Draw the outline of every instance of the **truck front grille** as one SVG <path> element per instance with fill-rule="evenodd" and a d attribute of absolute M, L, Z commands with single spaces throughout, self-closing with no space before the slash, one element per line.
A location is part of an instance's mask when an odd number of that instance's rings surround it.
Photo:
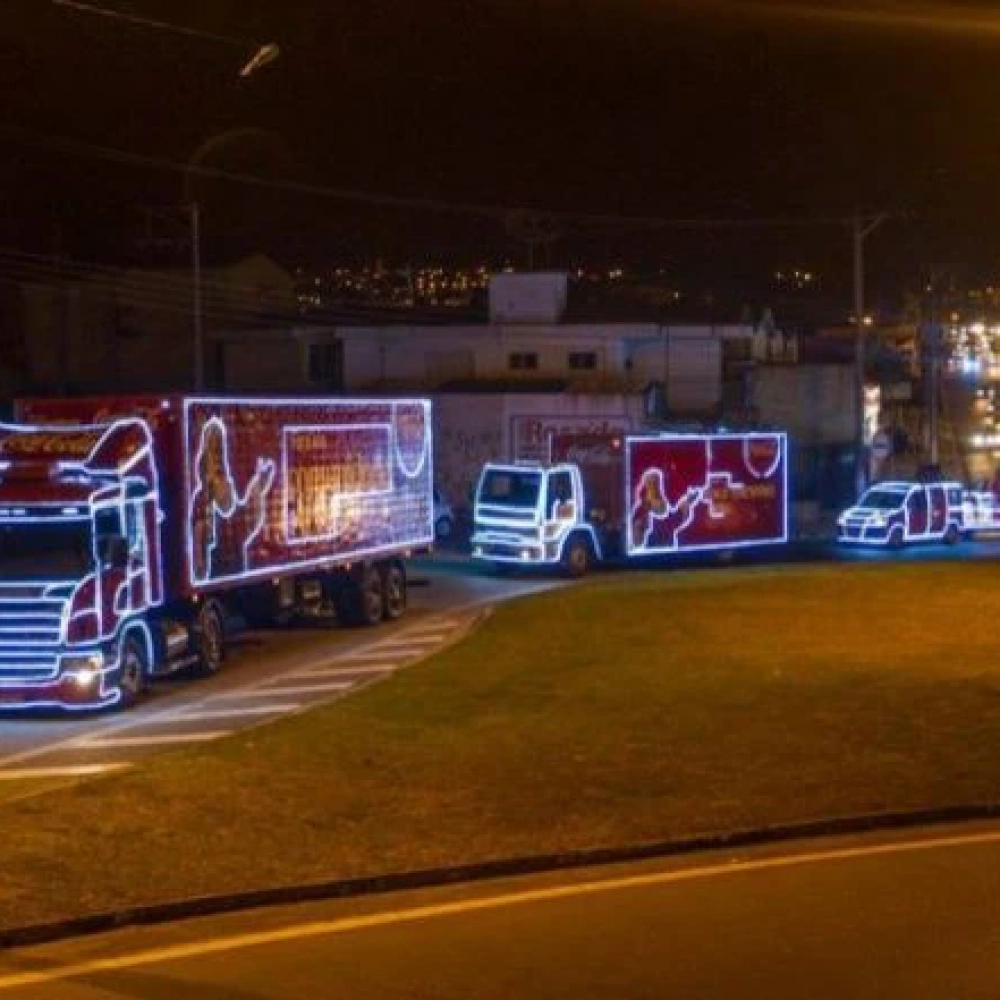
<path fill-rule="evenodd" d="M 0 684 L 20 684 L 53 679 L 58 674 L 60 641 L 62 633 L 62 622 L 72 584 L 11 584 L 0 581 Z"/>

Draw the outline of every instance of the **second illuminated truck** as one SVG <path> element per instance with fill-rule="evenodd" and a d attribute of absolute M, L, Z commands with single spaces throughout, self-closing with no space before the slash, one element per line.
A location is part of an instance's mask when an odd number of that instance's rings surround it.
<path fill-rule="evenodd" d="M 422 400 L 120 398 L 38 401 L 21 405 L 19 423 L 0 426 L 0 709 L 31 707 L 89 708 L 131 702 L 154 676 L 187 667 L 212 674 L 223 661 L 226 619 L 236 613 L 253 623 L 279 621 L 298 611 L 331 607 L 348 624 L 370 624 L 401 616 L 406 606 L 405 556 L 429 546 L 434 536 L 430 406 Z"/>
<path fill-rule="evenodd" d="M 629 436 L 573 434 L 553 436 L 548 463 L 488 463 L 481 473 L 475 497 L 472 555 L 501 567 L 551 566 L 578 577 L 594 563 L 612 560 L 632 561 L 690 553 L 782 544 L 788 539 L 787 442 L 784 434 L 773 432 L 683 434 L 666 433 Z"/>

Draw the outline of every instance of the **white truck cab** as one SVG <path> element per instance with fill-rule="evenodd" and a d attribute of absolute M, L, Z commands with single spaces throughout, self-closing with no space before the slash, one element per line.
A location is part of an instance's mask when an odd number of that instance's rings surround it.
<path fill-rule="evenodd" d="M 498 464 L 489 463 L 482 470 L 475 497 L 472 556 L 498 564 L 515 564 L 523 566 L 562 564 L 571 575 L 582 575 L 593 561 L 602 559 L 602 548 L 596 531 L 586 518 L 583 482 L 579 468 L 574 464 L 543 465 L 532 463 Z"/>

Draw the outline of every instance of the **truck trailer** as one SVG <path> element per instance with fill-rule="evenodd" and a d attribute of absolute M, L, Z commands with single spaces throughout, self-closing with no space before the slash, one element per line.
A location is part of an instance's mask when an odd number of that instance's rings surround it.
<path fill-rule="evenodd" d="M 0 424 L 0 708 L 57 707 L 77 710 L 134 702 L 154 677 L 186 668 L 211 675 L 225 659 L 226 622 L 236 614 L 254 625 L 282 622 L 300 611 L 332 609 L 344 623 L 370 625 L 402 616 L 406 605 L 405 557 L 429 547 L 433 539 L 431 404 L 420 399 L 247 399 L 169 396 L 24 401 L 18 405 L 15 424 Z"/>
<path fill-rule="evenodd" d="M 552 439 L 547 463 L 486 464 L 479 479 L 474 506 L 473 556 L 501 567 L 559 566 L 572 577 L 582 575 L 594 562 L 631 561 L 682 554 L 784 544 L 788 537 L 787 441 L 784 434 L 772 432 L 741 433 L 614 435 L 556 435 Z"/>

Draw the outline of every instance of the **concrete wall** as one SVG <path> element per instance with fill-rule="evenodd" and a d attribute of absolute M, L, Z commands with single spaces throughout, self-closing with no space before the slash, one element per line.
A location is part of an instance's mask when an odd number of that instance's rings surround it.
<path fill-rule="evenodd" d="M 759 366 L 751 374 L 751 398 L 762 422 L 785 430 L 799 445 L 839 444 L 853 442 L 856 427 L 854 375 L 853 366 L 838 364 L 805 364 L 793 366 L 787 365 Z"/>
<path fill-rule="evenodd" d="M 457 507 L 466 506 L 483 464 L 488 461 L 539 460 L 545 458 L 549 433 L 559 431 L 623 431 L 640 428 L 642 416 L 642 401 L 640 397 L 621 394 L 438 394 L 432 397 L 435 428 L 435 481 Z"/>
<path fill-rule="evenodd" d="M 568 292 L 568 274 L 564 272 L 533 272 L 529 273 L 502 273 L 491 276 L 489 287 L 489 312 L 492 323 L 519 323 L 558 322 L 565 314 Z"/>

